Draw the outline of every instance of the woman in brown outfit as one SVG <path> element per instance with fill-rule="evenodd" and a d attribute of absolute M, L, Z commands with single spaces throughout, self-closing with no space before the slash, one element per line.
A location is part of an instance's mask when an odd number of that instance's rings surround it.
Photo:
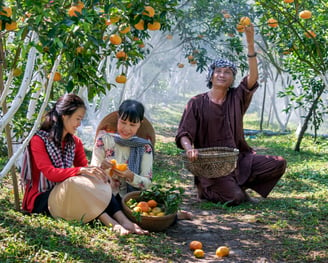
<path fill-rule="evenodd" d="M 178 147 L 185 150 L 188 158 L 192 161 L 198 158 L 198 148 L 215 147 L 229 147 L 239 149 L 239 153 L 237 167 L 233 172 L 226 176 L 215 178 L 211 178 L 195 176 L 195 183 L 197 187 L 199 198 L 206 199 L 213 202 L 218 202 L 227 203 L 230 205 L 237 205 L 246 201 L 251 201 L 244 189 L 251 188 L 263 197 L 267 197 L 285 171 L 286 167 L 286 162 L 281 156 L 257 155 L 247 143 L 244 138 L 243 125 L 243 117 L 249 106 L 253 95 L 258 87 L 258 70 L 256 54 L 254 46 L 254 29 L 252 24 L 245 29 L 248 51 L 248 56 L 249 72 L 248 76 L 244 77 L 238 87 L 232 88 L 237 70 L 235 65 L 227 59 L 218 59 L 211 64 L 207 78 L 209 91 L 191 98 L 186 107 L 179 125 L 178 131 L 176 137 L 176 143 Z"/>

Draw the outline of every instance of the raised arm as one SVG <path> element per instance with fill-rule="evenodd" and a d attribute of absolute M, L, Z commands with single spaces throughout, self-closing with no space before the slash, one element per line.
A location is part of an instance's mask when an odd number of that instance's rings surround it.
<path fill-rule="evenodd" d="M 248 53 L 247 52 L 249 68 L 248 82 L 248 86 L 247 86 L 249 89 L 252 88 L 257 81 L 258 79 L 258 66 L 255 48 L 254 44 L 254 28 L 252 24 L 245 28 L 245 32 L 247 45 Z"/>

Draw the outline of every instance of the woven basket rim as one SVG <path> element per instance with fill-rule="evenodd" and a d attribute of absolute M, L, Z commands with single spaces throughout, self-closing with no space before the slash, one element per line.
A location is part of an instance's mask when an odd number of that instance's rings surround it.
<path fill-rule="evenodd" d="M 230 157 L 235 156 L 239 154 L 239 150 L 237 148 L 221 147 L 209 147 L 207 148 L 198 148 L 198 159 L 211 159 L 212 162 L 214 159 L 222 157 Z M 183 152 L 183 157 L 184 161 L 189 162 L 189 160 L 187 157 L 186 152 Z"/>
<path fill-rule="evenodd" d="M 132 212 L 128 206 L 126 205 L 126 201 L 127 201 L 132 198 L 139 197 L 141 191 L 132 191 L 134 192 L 127 193 L 122 199 L 123 212 L 125 213 L 128 218 L 139 225 L 143 228 L 151 231 L 158 232 L 164 231 L 166 229 L 174 222 L 177 213 L 170 214 L 158 217 L 154 216 L 145 216 L 141 215 L 141 222 L 138 222 L 134 216 L 133 216 Z"/>

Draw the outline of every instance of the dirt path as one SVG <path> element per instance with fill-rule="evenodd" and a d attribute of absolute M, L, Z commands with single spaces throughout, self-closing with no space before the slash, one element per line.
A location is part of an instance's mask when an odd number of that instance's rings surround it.
<path fill-rule="evenodd" d="M 246 263 L 281 263 L 279 262 L 270 260 L 273 248 L 268 246 L 273 242 L 265 242 L 270 238 L 265 234 L 266 230 L 257 220 L 256 217 L 246 213 L 235 215 L 228 212 L 221 207 L 206 210 L 202 209 L 201 204 L 197 199 L 196 190 L 193 186 L 193 175 L 184 169 L 181 175 L 183 178 L 185 193 L 186 196 L 182 208 L 193 213 L 193 220 L 180 220 L 173 226 L 166 230 L 167 237 L 182 250 L 182 254 L 179 258 L 174 260 L 174 262 L 223 262 Z M 203 242 L 203 249 L 205 253 L 205 258 L 201 259 L 194 258 L 192 251 L 189 248 L 189 243 L 193 240 L 197 240 Z M 220 259 L 215 254 L 216 249 L 222 245 L 230 247 L 230 256 Z M 158 156 L 157 154 L 156 158 L 167 158 L 167 156 Z M 172 140 L 172 138 L 166 138 L 166 142 Z M 171 160 L 171 162 L 180 162 L 180 160 Z"/>

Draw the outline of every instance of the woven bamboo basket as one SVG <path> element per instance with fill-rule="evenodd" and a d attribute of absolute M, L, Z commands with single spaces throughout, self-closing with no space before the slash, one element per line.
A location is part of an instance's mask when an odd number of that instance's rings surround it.
<path fill-rule="evenodd" d="M 237 162 L 239 151 L 238 149 L 225 147 L 212 147 L 210 148 L 202 148 L 198 149 L 199 153 L 198 155 L 198 159 L 192 162 L 187 158 L 186 153 L 182 155 L 185 167 L 188 170 L 193 174 L 197 176 L 201 176 L 209 178 L 213 178 L 225 176 L 229 174 L 234 171 L 237 165 Z"/>
<path fill-rule="evenodd" d="M 125 203 L 131 199 L 134 199 L 138 201 L 142 201 L 139 199 L 141 191 L 135 191 L 133 192 L 127 193 L 122 199 L 122 205 L 124 214 L 132 221 L 137 224 L 142 228 L 149 231 L 154 232 L 161 232 L 165 231 L 168 227 L 172 225 L 175 220 L 176 216 L 176 213 L 163 216 L 142 216 L 141 214 L 141 221 L 138 221 L 136 218 L 133 214 L 131 210 Z"/>

